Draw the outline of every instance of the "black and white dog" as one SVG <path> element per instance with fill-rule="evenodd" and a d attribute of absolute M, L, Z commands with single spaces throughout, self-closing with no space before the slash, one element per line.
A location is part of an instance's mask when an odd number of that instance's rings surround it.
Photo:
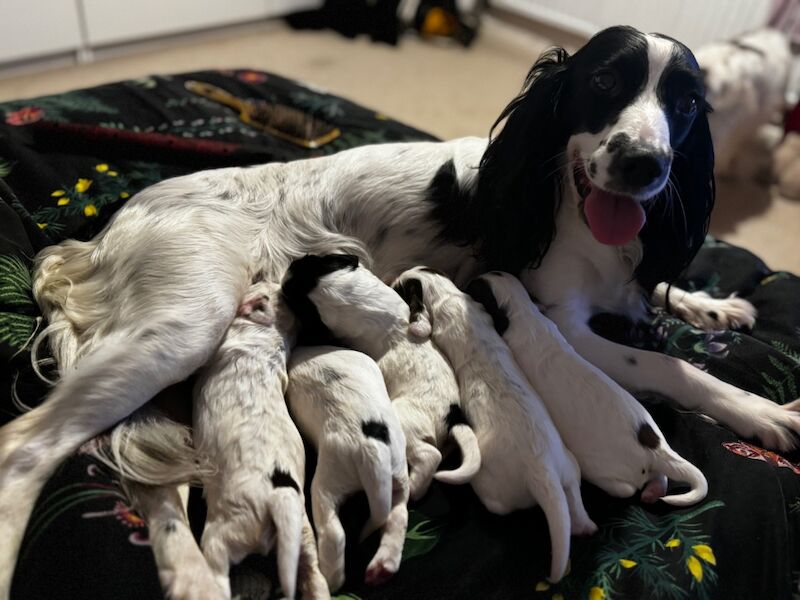
<path fill-rule="evenodd" d="M 278 282 L 291 261 L 307 253 L 355 253 L 386 282 L 419 263 L 442 270 L 461 284 L 490 267 L 518 275 L 577 352 L 629 389 L 647 387 L 719 420 L 742 435 L 759 437 L 768 447 L 793 448 L 800 421 L 797 404 L 780 406 L 721 382 L 679 360 L 618 345 L 593 333 L 587 321 L 600 310 L 640 318 L 657 283 L 672 280 L 689 263 L 702 243 L 714 199 L 713 155 L 700 72 L 690 50 L 675 40 L 622 27 L 603 30 L 571 57 L 563 50 L 550 51 L 533 66 L 523 90 L 499 117 L 506 125 L 491 139 L 470 138 L 441 143 L 409 143 L 363 147 L 322 158 L 248 168 L 207 171 L 165 181 L 138 193 L 97 237 L 87 242 L 68 241 L 42 251 L 37 260 L 33 292 L 51 325 L 46 332 L 63 376 L 45 403 L 0 429 L 0 598 L 7 598 L 17 553 L 34 500 L 54 468 L 83 442 L 130 414 L 163 388 L 187 377 L 211 358 L 254 274 Z M 729 301 L 718 300 L 713 312 L 725 316 Z"/>

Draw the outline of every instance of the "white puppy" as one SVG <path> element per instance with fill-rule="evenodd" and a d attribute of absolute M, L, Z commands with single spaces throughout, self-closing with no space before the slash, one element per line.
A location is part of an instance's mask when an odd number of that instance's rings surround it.
<path fill-rule="evenodd" d="M 328 597 L 327 587 L 318 569 L 313 539 L 305 509 L 303 489 L 305 457 L 302 439 L 289 414 L 284 397 L 287 382 L 286 357 L 293 338 L 294 319 L 280 299 L 280 288 L 277 284 L 257 283 L 250 288 L 218 351 L 196 384 L 194 403 L 194 438 L 197 454 L 216 467 L 215 474 L 203 480 L 208 506 L 208 516 L 201 543 L 205 555 L 222 588 L 230 595 L 229 566 L 242 560 L 253 551 L 269 552 L 277 539 L 279 577 L 283 593 L 292 599 L 295 595 L 299 563 L 304 597 Z"/>
<path fill-rule="evenodd" d="M 456 373 L 465 410 L 478 438 L 482 461 L 481 469 L 472 481 L 473 488 L 490 511 L 500 514 L 540 504 L 548 521 L 552 543 L 551 581 L 557 581 L 564 575 L 569 557 L 570 534 L 592 534 L 598 529 L 585 512 L 580 493 L 580 471 L 575 459 L 565 446 L 543 404 L 520 371 L 508 347 L 492 326 L 492 319 L 479 304 L 460 291 L 447 277 L 424 267 L 417 267 L 402 274 L 395 283 L 400 285 L 419 280 L 424 306 L 431 323 L 433 340 L 448 358 Z"/>
<path fill-rule="evenodd" d="M 289 305 L 309 306 L 309 300 L 317 314 L 311 322 L 301 320 L 300 328 L 328 328 L 331 335 L 373 358 L 380 369 L 395 411 L 405 434 L 411 498 L 417 499 L 425 494 L 433 478 L 451 484 L 466 484 L 480 469 L 480 453 L 477 440 L 462 411 L 457 380 L 447 360 L 430 339 L 430 324 L 421 312 L 420 290 L 412 283 L 394 290 L 358 263 L 357 257 L 344 255 L 310 256 L 292 262 L 282 287 Z M 441 451 L 451 437 L 458 444 L 463 458 L 462 465 L 454 470 L 435 473 L 442 459 Z"/>
<path fill-rule="evenodd" d="M 397 572 L 400 563 L 408 519 L 407 504 L 409 491 L 404 436 L 393 410 L 380 372 L 373 360 L 360 352 L 327 346 L 296 348 L 291 357 L 287 397 L 292 414 L 303 432 L 318 449 L 318 461 L 311 488 L 313 517 L 318 539 L 320 567 L 332 591 L 343 585 L 345 576 L 344 565 L 345 534 L 337 513 L 342 502 L 353 493 L 364 490 L 369 501 L 370 519 L 361 537 L 378 528 L 383 528 L 379 549 L 368 566 L 365 577 L 367 584 L 380 584 Z"/>
<path fill-rule="evenodd" d="M 576 353 L 551 321 L 541 314 L 518 279 L 506 273 L 492 272 L 475 279 L 466 291 L 485 307 L 530 383 L 542 398 L 566 445 L 575 455 L 584 478 L 614 496 L 629 497 L 643 487 L 642 501 L 655 502 L 660 498 L 669 504 L 683 506 L 698 502 L 707 495 L 707 482 L 702 472 L 671 449 L 653 419 L 640 403 L 611 379 Z M 689 483 L 692 489 L 688 493 L 666 496 L 666 476 L 679 481 Z"/>

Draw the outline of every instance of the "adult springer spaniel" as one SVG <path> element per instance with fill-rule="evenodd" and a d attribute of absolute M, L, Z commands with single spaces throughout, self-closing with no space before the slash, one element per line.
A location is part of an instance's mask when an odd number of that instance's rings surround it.
<path fill-rule="evenodd" d="M 714 198 L 713 157 L 700 72 L 690 50 L 672 39 L 617 26 L 599 33 L 571 57 L 561 49 L 546 53 L 532 68 L 522 92 L 499 117 L 506 125 L 492 140 L 469 138 L 440 143 L 409 143 L 362 147 L 326 157 L 288 163 L 207 171 L 164 181 L 137 194 L 95 239 L 86 242 L 66 241 L 38 255 L 33 292 L 51 324 L 45 332 L 61 369 L 61 379 L 43 404 L 0 429 L 0 599 L 8 597 L 17 552 L 35 499 L 50 473 L 80 444 L 124 418 L 166 386 L 184 379 L 208 362 L 231 321 L 253 276 L 279 282 L 290 261 L 306 254 L 354 253 L 386 282 L 418 263 L 439 269 L 461 284 L 490 267 L 517 273 L 577 352 L 629 389 L 647 388 L 671 397 L 684 407 L 709 414 L 742 435 L 759 437 L 768 447 L 793 448 L 800 421 L 796 402 L 782 407 L 726 384 L 680 360 L 615 344 L 593 333 L 586 322 L 599 310 L 641 318 L 649 295 L 661 281 L 670 281 L 690 262 L 703 240 Z M 731 307 L 730 300 L 717 300 L 712 311 L 724 318 Z"/>

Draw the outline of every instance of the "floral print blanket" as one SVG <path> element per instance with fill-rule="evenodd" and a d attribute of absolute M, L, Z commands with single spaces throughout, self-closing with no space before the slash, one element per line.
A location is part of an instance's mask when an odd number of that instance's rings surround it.
<path fill-rule="evenodd" d="M 345 506 L 343 519 L 348 530 L 347 583 L 338 598 L 361 599 L 523 598 L 549 600 L 797 598 L 800 572 L 800 456 L 774 454 L 696 415 L 676 412 L 659 398 L 643 398 L 673 447 L 703 470 L 709 481 L 709 498 L 687 510 L 614 499 L 587 484 L 583 490 L 588 510 L 601 529 L 594 537 L 574 540 L 570 572 L 558 585 L 544 580 L 550 553 L 545 519 L 538 508 L 498 517 L 484 510 L 468 486 L 446 487 L 434 483 L 428 496 L 413 504 L 400 574 L 382 588 L 366 588 L 361 575 L 378 542 L 373 537 L 358 545 L 358 532 L 366 511 L 365 499 L 356 497 Z M 269 73 L 240 69 L 146 78 L 0 105 L 0 424 L 41 401 L 49 388 L 34 374 L 30 361 L 30 341 L 43 323 L 31 295 L 31 259 L 39 249 L 68 237 L 88 239 L 137 191 L 159 180 L 204 168 L 306 158 L 368 143 L 433 139 L 380 113 Z M 59 469 L 41 495 L 27 529 L 12 590 L 13 598 L 161 598 L 145 522 L 131 510 L 117 482 L 85 452 L 79 452 Z M 745 389 L 784 403 L 800 396 L 800 280 L 792 274 L 772 271 L 751 253 L 710 237 L 680 284 L 721 297 L 735 292 L 753 302 L 761 314 L 753 332 L 703 332 L 661 311 L 635 328 L 611 316 L 597 317 L 592 326 L 611 338 L 679 357 Z M 243 100 L 268 100 L 312 115 L 341 130 L 337 139 L 316 149 L 303 148 L 265 132 L 231 108 L 186 89 L 188 79 L 210 83 Z M 279 598 L 273 559 L 251 557 L 233 570 L 233 590 L 243 598 Z M 199 532 L 205 510 L 200 492 L 192 493 L 190 515 Z"/>

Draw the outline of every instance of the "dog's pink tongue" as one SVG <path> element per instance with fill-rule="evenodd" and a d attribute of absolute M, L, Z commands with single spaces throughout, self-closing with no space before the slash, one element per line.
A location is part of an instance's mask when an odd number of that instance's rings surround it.
<path fill-rule="evenodd" d="M 584 211 L 591 232 L 600 243 L 611 245 L 624 245 L 634 239 L 645 223 L 645 214 L 639 202 L 631 197 L 612 193 L 593 187 L 585 200 Z"/>

